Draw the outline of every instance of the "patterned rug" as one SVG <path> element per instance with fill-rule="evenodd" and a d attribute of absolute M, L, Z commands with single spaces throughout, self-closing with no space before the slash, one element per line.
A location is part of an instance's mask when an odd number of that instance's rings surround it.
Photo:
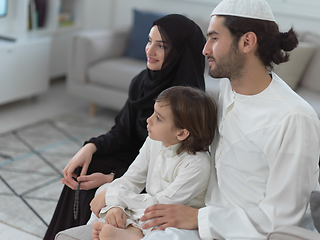
<path fill-rule="evenodd" d="M 52 216 L 63 186 L 61 182 L 62 175 L 61 171 L 72 157 L 81 147 L 84 141 L 104 133 L 108 131 L 114 124 L 114 113 L 110 116 L 102 118 L 91 118 L 87 116 L 76 116 L 66 114 L 55 118 L 41 121 L 0 135 L 0 221 L 9 225 L 37 236 L 42 239 Z"/>

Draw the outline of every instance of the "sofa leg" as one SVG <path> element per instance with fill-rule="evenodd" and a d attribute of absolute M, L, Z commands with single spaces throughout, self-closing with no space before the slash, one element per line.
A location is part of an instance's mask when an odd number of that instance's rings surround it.
<path fill-rule="evenodd" d="M 95 116 L 96 112 L 97 106 L 95 103 L 91 103 L 90 106 L 89 113 L 91 117 Z"/>

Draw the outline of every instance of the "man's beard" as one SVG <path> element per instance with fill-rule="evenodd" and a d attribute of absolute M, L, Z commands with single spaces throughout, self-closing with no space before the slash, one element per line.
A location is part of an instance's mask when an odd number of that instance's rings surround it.
<path fill-rule="evenodd" d="M 209 71 L 209 75 L 214 78 L 224 78 L 235 79 L 240 77 L 241 76 L 245 61 L 244 56 L 239 53 L 235 46 L 232 46 L 229 51 L 226 55 L 219 58 L 217 63 L 215 58 L 212 56 L 208 57 L 211 58 L 215 61 L 215 65 L 214 67 L 210 67 Z"/>

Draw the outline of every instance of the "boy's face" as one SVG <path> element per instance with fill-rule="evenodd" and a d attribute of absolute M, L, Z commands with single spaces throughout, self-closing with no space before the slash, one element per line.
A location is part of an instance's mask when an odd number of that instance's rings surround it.
<path fill-rule="evenodd" d="M 177 137 L 180 132 L 180 130 L 174 126 L 172 111 L 169 103 L 167 102 L 156 102 L 154 105 L 154 112 L 147 120 L 147 128 L 149 137 L 154 140 L 163 142 L 164 146 L 167 147 L 178 143 L 179 141 Z"/>

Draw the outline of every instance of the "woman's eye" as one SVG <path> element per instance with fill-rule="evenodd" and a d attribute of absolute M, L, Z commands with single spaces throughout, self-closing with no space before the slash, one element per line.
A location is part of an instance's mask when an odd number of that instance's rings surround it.
<path fill-rule="evenodd" d="M 156 117 L 157 121 L 161 122 L 161 120 L 157 115 Z"/>

